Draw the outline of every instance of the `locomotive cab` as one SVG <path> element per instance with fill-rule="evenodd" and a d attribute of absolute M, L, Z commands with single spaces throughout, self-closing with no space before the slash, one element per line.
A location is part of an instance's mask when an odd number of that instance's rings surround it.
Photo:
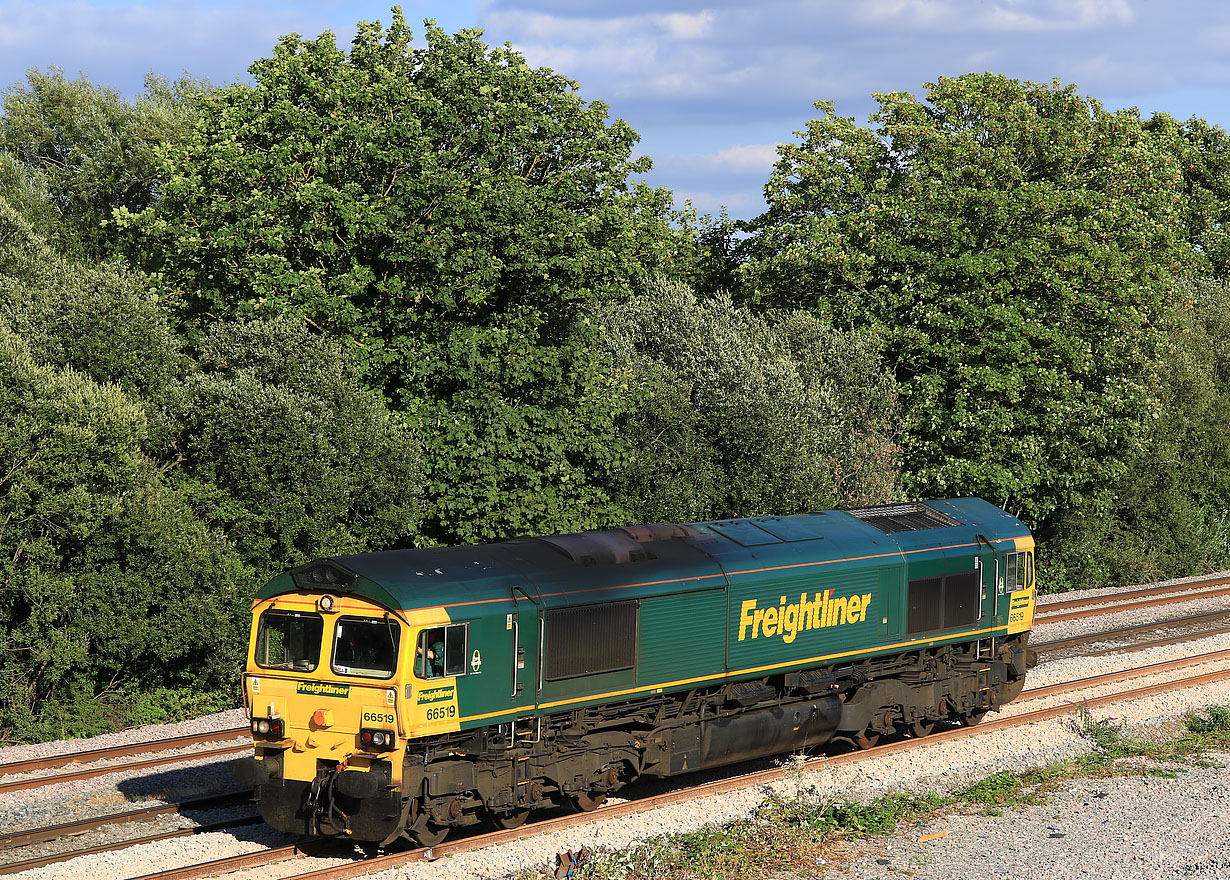
<path fill-rule="evenodd" d="M 382 839 L 402 827 L 401 777 L 407 738 L 425 726 L 430 706 L 415 706 L 414 699 L 429 683 L 421 674 L 433 666 L 431 636 L 446 629 L 431 619 L 412 623 L 402 615 L 357 596 L 293 592 L 255 603 L 244 692 L 256 753 L 233 764 L 235 780 L 255 786 L 263 817 L 271 826 L 288 832 L 354 836 L 364 840 Z M 442 682 L 449 660 L 442 651 L 436 684 Z"/>

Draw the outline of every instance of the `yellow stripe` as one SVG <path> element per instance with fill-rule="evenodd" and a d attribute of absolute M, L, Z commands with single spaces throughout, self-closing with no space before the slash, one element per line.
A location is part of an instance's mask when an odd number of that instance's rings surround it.
<path fill-rule="evenodd" d="M 783 668 L 806 663 L 815 663 L 860 654 L 906 647 L 936 640 L 925 638 L 889 645 L 844 652 L 737 670 L 714 676 L 704 676 L 580 697 L 540 704 L 538 710 L 619 696 L 659 690 L 708 681 L 719 681 L 744 674 Z M 532 703 L 516 708 L 460 718 L 461 722 L 484 719 L 536 708 Z M 952 639 L 998 632 L 1007 633 L 1006 627 L 993 627 L 987 629 L 965 632 L 942 638 Z"/>

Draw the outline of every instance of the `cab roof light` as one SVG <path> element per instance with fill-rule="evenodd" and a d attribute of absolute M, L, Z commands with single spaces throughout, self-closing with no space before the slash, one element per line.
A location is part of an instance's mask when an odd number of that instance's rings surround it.
<path fill-rule="evenodd" d="M 331 560 L 316 560 L 291 570 L 291 575 L 296 587 L 301 590 L 326 590 L 344 592 L 349 592 L 359 576 Z"/>

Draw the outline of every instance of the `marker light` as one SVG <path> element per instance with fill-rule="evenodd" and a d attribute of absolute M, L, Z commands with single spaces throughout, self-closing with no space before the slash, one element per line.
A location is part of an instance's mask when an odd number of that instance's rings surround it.
<path fill-rule="evenodd" d="M 318 606 L 322 612 L 329 613 L 333 611 L 335 606 L 335 600 L 333 596 L 327 594 L 320 597 L 318 601 Z"/>
<path fill-rule="evenodd" d="M 251 724 L 251 730 L 254 738 L 277 740 L 283 739 L 285 735 L 285 720 L 278 718 L 253 718 Z"/>
<path fill-rule="evenodd" d="M 362 728 L 359 737 L 361 746 L 366 749 L 378 751 L 387 751 L 396 748 L 396 738 L 393 731 L 367 728 Z"/>

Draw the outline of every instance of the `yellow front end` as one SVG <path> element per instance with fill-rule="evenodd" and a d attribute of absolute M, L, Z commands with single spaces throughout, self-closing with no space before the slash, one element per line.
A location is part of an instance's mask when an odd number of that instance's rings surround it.
<path fill-rule="evenodd" d="M 400 825 L 403 759 L 408 739 L 445 726 L 456 730 L 456 698 L 450 681 L 425 682 L 414 677 L 415 637 L 423 628 L 449 623 L 443 608 L 396 613 L 355 596 L 294 593 L 255 603 L 244 686 L 245 702 L 252 720 L 256 765 L 241 772 L 251 776 L 265 820 L 280 830 L 316 834 L 353 834 L 360 839 L 380 839 Z M 442 705 L 452 704 L 453 717 L 441 725 L 434 716 Z"/>

